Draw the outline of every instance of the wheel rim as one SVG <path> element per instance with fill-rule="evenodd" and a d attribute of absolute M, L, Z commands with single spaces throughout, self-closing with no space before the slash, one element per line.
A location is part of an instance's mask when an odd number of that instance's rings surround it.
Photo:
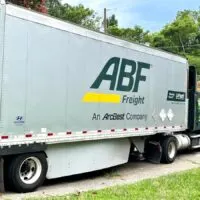
<path fill-rule="evenodd" d="M 176 153 L 176 146 L 174 142 L 170 142 L 172 143 L 169 143 L 168 150 L 168 155 L 170 159 L 173 159 L 175 157 Z"/>
<path fill-rule="evenodd" d="M 22 182 L 26 184 L 32 184 L 36 182 L 39 178 L 42 172 L 42 167 L 41 163 L 39 159 L 35 157 L 30 157 L 26 159 L 25 159 L 22 163 L 19 169 L 19 175 Z"/>

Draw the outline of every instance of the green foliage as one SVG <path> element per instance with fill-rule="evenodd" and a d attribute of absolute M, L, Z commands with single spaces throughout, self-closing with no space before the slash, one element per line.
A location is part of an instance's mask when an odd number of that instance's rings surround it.
<path fill-rule="evenodd" d="M 110 27 L 118 27 L 118 20 L 117 20 L 115 15 L 113 15 L 107 19 L 107 26 Z"/>
<path fill-rule="evenodd" d="M 46 5 L 48 9 L 49 14 L 51 15 L 55 14 L 53 13 L 56 12 L 56 8 L 60 8 L 62 5 L 60 1 L 61 0 L 46 0 Z"/>
<path fill-rule="evenodd" d="M 178 49 L 170 39 L 166 37 L 161 33 L 155 33 L 151 35 L 150 38 L 150 42 L 151 46 L 164 50 L 170 52 L 174 53 L 178 52 Z"/>
<path fill-rule="evenodd" d="M 166 25 L 162 31 L 161 30 L 161 34 L 163 34 L 165 38 L 169 39 L 174 45 L 178 47 L 177 49 L 179 53 L 180 51 L 186 52 L 190 50 L 186 47 L 188 47 L 196 43 L 196 40 L 198 32 L 199 27 L 198 25 L 198 21 L 195 21 L 192 11 L 191 11 L 185 10 L 187 11 L 178 12 L 176 19 L 170 24 Z"/>
<path fill-rule="evenodd" d="M 86 8 L 81 4 L 80 4 L 76 6 L 72 6 L 68 4 L 67 3 L 63 4 L 58 0 L 47 0 L 47 3 L 46 3 L 48 10 L 49 15 L 50 15 L 57 18 L 73 22 L 74 23 L 84 26 L 91 29 L 98 30 L 99 30 L 99 25 L 100 19 L 92 9 Z"/>
<path fill-rule="evenodd" d="M 197 68 L 197 70 L 200 74 L 200 10 L 198 11 L 187 10 L 179 12 L 178 13 L 176 19 L 171 23 L 165 26 L 160 32 L 152 34 L 151 37 L 150 41 L 152 47 L 156 47 L 173 53 L 179 54 L 188 58 L 189 62 L 191 65 L 195 65 Z"/>
<path fill-rule="evenodd" d="M 108 33 L 114 36 L 116 36 L 129 41 L 144 44 L 150 40 L 149 35 L 149 31 L 144 31 L 140 26 L 136 26 L 132 28 L 120 28 L 116 26 L 112 26 L 108 27 Z"/>
<path fill-rule="evenodd" d="M 187 55 L 188 60 L 190 65 L 192 65 L 196 67 L 197 69 L 197 73 L 200 74 L 200 56 Z"/>

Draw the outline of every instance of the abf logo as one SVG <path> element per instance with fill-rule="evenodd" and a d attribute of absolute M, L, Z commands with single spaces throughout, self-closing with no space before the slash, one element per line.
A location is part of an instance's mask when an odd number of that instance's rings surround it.
<path fill-rule="evenodd" d="M 141 82 L 145 82 L 146 80 L 146 76 L 142 75 L 142 71 L 145 70 L 149 70 L 150 68 L 150 64 L 142 62 L 135 62 L 134 60 L 130 60 L 126 59 L 125 58 L 121 59 L 117 57 L 112 57 L 106 64 L 101 72 L 97 78 L 91 86 L 91 89 L 99 89 L 104 81 L 109 81 L 109 87 L 108 89 L 112 91 L 117 90 L 115 91 L 130 92 L 138 92 L 139 88 Z M 120 95 L 116 94 L 102 94 L 92 93 L 88 93 L 84 96 L 83 101 L 86 102 L 95 102 L 116 103 L 120 103 L 121 99 Z"/>

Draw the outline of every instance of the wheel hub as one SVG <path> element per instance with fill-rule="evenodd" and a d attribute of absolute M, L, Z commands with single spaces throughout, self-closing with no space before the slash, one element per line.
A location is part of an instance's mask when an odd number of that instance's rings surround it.
<path fill-rule="evenodd" d="M 20 179 L 26 184 L 32 184 L 37 181 L 41 174 L 42 170 L 41 162 L 40 162 L 38 158 L 34 157 L 30 157 L 28 158 L 22 162 L 21 166 L 20 167 L 19 173 L 20 175 Z"/>
<path fill-rule="evenodd" d="M 172 142 L 171 142 L 168 147 L 168 152 L 170 160 L 171 159 L 173 159 L 176 153 L 176 145 Z"/>

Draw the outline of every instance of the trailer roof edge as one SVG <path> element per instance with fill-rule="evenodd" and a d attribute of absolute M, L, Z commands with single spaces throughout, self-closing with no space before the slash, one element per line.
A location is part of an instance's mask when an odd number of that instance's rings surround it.
<path fill-rule="evenodd" d="M 135 50 L 144 53 L 164 58 L 178 62 L 186 64 L 188 63 L 187 59 L 178 55 L 171 53 L 158 49 L 140 44 L 135 43 L 105 34 L 104 33 L 88 29 L 84 27 L 74 24 L 70 22 L 61 20 L 53 17 L 30 10 L 14 5 L 10 4 L 6 4 L 6 13 L 9 15 L 16 17 L 33 22 L 43 25 L 47 26 L 61 30 L 90 38 L 108 43 Z M 3 1 L 5 0 L 0 0 Z"/>

